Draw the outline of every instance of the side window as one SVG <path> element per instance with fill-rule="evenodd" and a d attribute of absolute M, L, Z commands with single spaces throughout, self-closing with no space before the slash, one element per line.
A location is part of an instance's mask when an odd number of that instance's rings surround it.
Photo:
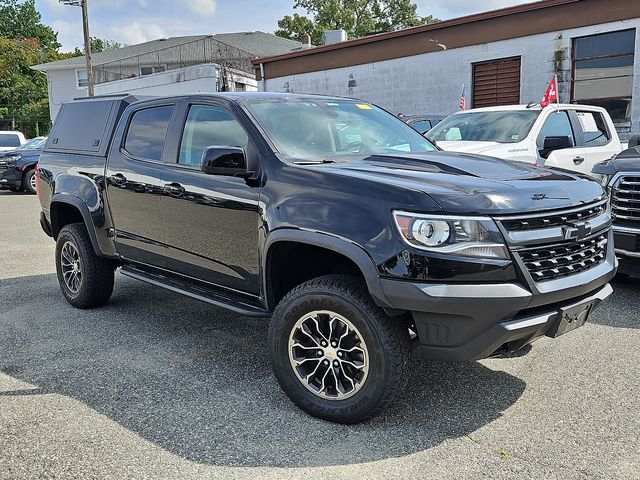
<path fill-rule="evenodd" d="M 566 111 L 552 112 L 546 119 L 539 136 L 537 142 L 539 148 L 543 148 L 545 138 L 549 136 L 569 136 L 574 146 L 575 144 L 575 138 L 568 115 Z"/>
<path fill-rule="evenodd" d="M 199 165 L 205 148 L 209 146 L 229 146 L 240 147 L 247 150 L 249 139 L 247 134 L 240 124 L 230 112 L 221 107 L 202 105 L 192 105 L 189 111 L 184 130 L 178 163 L 182 165 Z"/>
<path fill-rule="evenodd" d="M 412 123 L 411 124 L 412 127 L 418 131 L 422 133 L 426 132 L 432 128 L 431 122 L 428 120 L 419 120 Z"/>
<path fill-rule="evenodd" d="M 602 114 L 598 112 L 582 112 L 578 111 L 577 114 L 580 124 L 584 134 L 585 144 L 586 147 L 594 147 L 603 146 L 609 143 L 611 139 L 606 123 Z"/>
<path fill-rule="evenodd" d="M 173 106 L 161 106 L 159 107 L 153 107 L 135 112 L 130 122 L 125 141 L 124 149 L 131 155 L 150 160 L 161 161 L 165 139 L 169 123 L 173 110 Z"/>

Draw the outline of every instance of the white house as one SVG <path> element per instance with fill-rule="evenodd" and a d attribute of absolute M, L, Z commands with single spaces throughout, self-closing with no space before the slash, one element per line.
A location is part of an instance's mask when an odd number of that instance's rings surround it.
<path fill-rule="evenodd" d="M 282 54 L 302 49 L 301 43 L 281 38 L 269 33 L 255 31 L 232 33 L 165 38 L 99 53 L 92 55 L 96 95 L 105 94 L 128 93 L 156 95 L 173 95 L 222 91 L 256 90 L 257 86 L 251 62 L 256 57 Z M 51 118 L 54 119 L 63 101 L 87 95 L 87 73 L 85 56 L 81 56 L 34 66 L 33 68 L 47 74 Z"/>

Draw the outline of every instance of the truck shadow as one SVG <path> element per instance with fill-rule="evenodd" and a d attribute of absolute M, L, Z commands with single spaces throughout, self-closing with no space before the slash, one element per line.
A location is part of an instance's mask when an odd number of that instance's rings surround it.
<path fill-rule="evenodd" d="M 270 370 L 266 345 L 267 321 L 242 317 L 120 276 L 111 302 L 106 308 L 90 311 L 74 310 L 60 295 L 55 275 L 0 280 L 0 371 L 40 388 L 36 393 L 55 393 L 72 397 L 176 455 L 200 463 L 225 466 L 304 467 L 362 463 L 406 455 L 435 446 L 448 439 L 464 436 L 500 417 L 523 394 L 525 382 L 504 372 L 491 370 L 479 363 L 435 363 L 416 361 L 410 376 L 410 385 L 388 412 L 370 422 L 352 426 L 336 425 L 307 416 L 295 407 L 280 390 Z"/>

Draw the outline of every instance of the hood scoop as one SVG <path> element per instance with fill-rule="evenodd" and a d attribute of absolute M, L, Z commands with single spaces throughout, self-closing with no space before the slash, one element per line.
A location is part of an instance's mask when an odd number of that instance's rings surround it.
<path fill-rule="evenodd" d="M 458 175 L 478 176 L 449 164 L 433 160 L 427 156 L 401 155 L 394 155 L 376 154 L 363 159 L 362 161 L 375 166 L 383 167 L 388 169 L 408 171 L 435 173 L 441 173 Z"/>

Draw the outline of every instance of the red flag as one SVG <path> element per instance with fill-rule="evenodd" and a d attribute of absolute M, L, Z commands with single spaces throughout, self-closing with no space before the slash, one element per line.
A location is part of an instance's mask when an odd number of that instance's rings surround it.
<path fill-rule="evenodd" d="M 559 102 L 558 91 L 557 76 L 555 75 L 547 88 L 543 97 L 540 103 L 540 107 L 544 108 L 549 105 L 553 102 Z"/>

